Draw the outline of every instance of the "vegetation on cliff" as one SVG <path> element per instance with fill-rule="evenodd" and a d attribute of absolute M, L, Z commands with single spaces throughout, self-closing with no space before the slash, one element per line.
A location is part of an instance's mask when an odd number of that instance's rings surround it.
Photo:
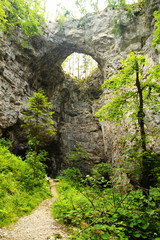
<path fill-rule="evenodd" d="M 135 162 L 140 168 L 138 169 L 139 179 L 138 190 L 133 190 L 135 186 L 119 184 L 124 174 L 128 174 L 126 167 L 122 166 L 119 170 L 116 165 L 114 169 L 108 164 L 104 163 L 98 164 L 95 168 L 91 169 L 88 163 L 88 156 L 80 145 L 75 147 L 74 151 L 68 154 L 68 159 L 70 168 L 63 172 L 62 183 L 60 183 L 59 188 L 61 195 L 55 204 L 53 209 L 54 215 L 64 223 L 73 226 L 77 229 L 73 234 L 72 239 L 118 239 L 141 239 L 160 240 L 159 209 L 159 182 L 160 178 L 159 169 L 159 155 L 147 149 L 148 140 L 145 127 L 146 120 L 145 115 L 145 111 L 159 111 L 158 104 L 158 100 L 160 88 L 158 82 L 160 78 L 160 66 L 156 65 L 151 71 L 147 72 L 147 61 L 144 56 L 131 53 L 126 60 L 123 61 L 123 67 L 118 74 L 105 81 L 104 86 L 108 88 L 114 95 L 100 113 L 101 119 L 114 120 L 122 120 L 123 115 L 127 116 L 131 122 L 135 124 L 136 133 L 127 139 L 130 149 L 125 152 L 125 157 L 128 162 Z M 17 216 L 27 213 L 41 200 L 46 197 L 45 166 L 42 162 L 46 160 L 46 152 L 40 150 L 41 146 L 56 133 L 53 124 L 51 106 L 43 92 L 39 91 L 30 98 L 28 108 L 24 114 L 24 124 L 29 142 L 29 151 L 24 160 L 10 153 L 5 143 L 0 145 L 0 158 L 1 164 L 0 168 L 1 192 L 1 208 L 0 212 L 2 221 L 1 226 L 9 223 L 17 219 Z M 25 11 L 36 10 L 37 8 L 25 6 L 25 9 L 21 8 L 22 0 L 15 0 L 13 5 L 11 1 L 2 1 L 0 4 L 0 11 L 1 29 L 11 32 L 20 27 L 25 34 L 30 36 L 40 31 L 39 28 L 42 19 L 39 15 L 35 15 L 38 22 L 33 24 L 25 21 L 26 15 Z M 154 45 L 159 43 L 159 13 L 155 13 L 155 17 L 157 21 L 156 28 L 154 35 Z M 115 175 L 119 171 L 119 179 L 115 179 Z M 32 17 L 28 16 L 31 21 L 34 14 Z M 133 164 L 129 170 L 132 171 Z M 31 1 L 37 4 L 38 1 Z M 39 9 L 35 12 L 39 14 Z M 16 11 L 20 11 L 18 15 Z M 123 3 L 126 1 L 119 1 Z"/>
<path fill-rule="evenodd" d="M 72 227 L 72 234 L 71 239 L 77 240 L 98 239 L 132 240 L 137 239 L 160 240 L 160 227 L 159 222 L 160 214 L 159 210 L 160 204 L 159 200 L 160 194 L 159 189 L 160 171 L 159 164 L 160 156 L 149 148 L 149 132 L 147 128 L 148 122 L 146 118 L 147 113 L 159 114 L 159 97 L 160 87 L 159 83 L 160 77 L 160 64 L 150 67 L 147 58 L 142 55 L 139 55 L 132 52 L 127 58 L 123 60 L 121 69 L 118 73 L 105 81 L 103 87 L 108 88 L 108 93 L 112 93 L 112 97 L 105 106 L 100 109 L 96 115 L 103 120 L 107 120 L 124 125 L 123 119 L 128 118 L 126 122 L 135 125 L 135 135 L 130 134 L 128 138 L 123 139 L 126 143 L 127 151 L 120 149 L 124 155 L 124 165 L 109 167 L 107 163 L 103 163 L 102 167 L 100 163 L 94 168 L 89 170 L 88 174 L 84 173 L 83 164 L 86 160 L 81 158 L 82 148 L 68 154 L 69 168 L 62 172 L 61 181 L 59 188 L 60 196 L 53 206 L 53 215 L 66 225 Z M 134 174 L 139 174 L 139 179 L 138 186 L 129 184 L 122 179 L 128 174 L 127 167 L 127 161 L 131 163 L 129 171 L 135 171 Z M 159 17 L 159 13 L 155 13 L 155 17 L 157 21 L 154 36 L 154 45 L 158 45 L 160 37 L 158 27 Z M 139 169 L 133 170 L 131 164 L 136 161 Z M 154 136 L 159 130 L 156 126 L 154 130 Z"/>
<path fill-rule="evenodd" d="M 155 45 L 160 44 L 160 14 L 157 10 L 156 12 L 155 10 L 154 15 L 156 21 L 155 25 L 156 29 L 155 29 L 154 34 L 153 37 L 154 35 L 153 42 L 153 46 L 157 46 Z"/>
<path fill-rule="evenodd" d="M 2 0 L 0 3 L 0 30 L 11 34 L 16 36 L 18 32 L 17 33 L 17 29 L 21 29 L 22 33 L 28 36 L 32 36 L 36 34 L 42 33 L 42 27 L 45 20 L 44 19 L 44 13 L 45 1 L 43 0 Z"/>
<path fill-rule="evenodd" d="M 160 65 L 157 65 L 153 68 L 145 68 L 149 63 L 147 62 L 147 58 L 142 55 L 139 55 L 132 52 L 128 56 L 125 60 L 122 61 L 122 70 L 117 74 L 104 81 L 102 87 L 107 88 L 112 95 L 111 99 L 94 115 L 100 118 L 100 120 L 106 120 L 118 122 L 123 125 L 123 124 L 128 126 L 128 123 L 132 123 L 132 127 L 134 124 L 134 133 L 130 135 L 126 142 L 130 140 L 130 145 L 134 152 L 133 157 L 137 158 L 137 161 L 141 168 L 140 184 L 145 193 L 149 188 L 151 184 L 150 178 L 151 166 L 154 166 L 155 157 L 153 157 L 150 150 L 147 145 L 150 136 L 146 128 L 147 119 L 146 114 L 147 112 L 152 113 L 156 113 L 160 110 L 159 103 L 159 98 L 160 86 L 159 82 L 160 78 Z"/>

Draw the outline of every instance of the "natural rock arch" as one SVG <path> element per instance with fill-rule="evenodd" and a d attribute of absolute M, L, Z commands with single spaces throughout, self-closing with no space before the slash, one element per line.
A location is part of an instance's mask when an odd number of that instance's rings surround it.
<path fill-rule="evenodd" d="M 56 150 L 60 156 L 59 159 L 63 157 L 66 150 L 71 148 L 74 142 L 82 140 L 85 144 L 90 153 L 91 157 L 97 162 L 109 158 L 112 154 L 113 147 L 108 145 L 110 144 L 109 137 L 114 141 L 114 127 L 108 126 L 103 127 L 103 135 L 99 123 L 94 119 L 93 114 L 99 94 L 98 90 L 103 78 L 110 76 L 120 67 L 119 60 L 127 55 L 129 51 L 141 52 L 151 56 L 158 57 L 151 47 L 152 35 L 154 23 L 152 13 L 154 10 L 158 10 L 158 6 L 159 0 L 151 1 L 151 6 L 148 6 L 148 10 L 143 15 L 134 17 L 134 20 L 127 18 L 125 12 L 118 10 L 109 10 L 101 12 L 97 14 L 90 14 L 80 20 L 72 20 L 68 21 L 62 26 L 58 26 L 58 24 L 50 23 L 46 26 L 45 33 L 41 36 L 34 36 L 29 41 L 29 46 L 23 50 L 16 42 L 9 40 L 4 36 L 0 36 L 1 49 L 3 53 L 0 59 L 2 66 L 0 69 L 1 86 L 0 93 L 2 97 L 2 112 L 0 116 L 0 133 L 3 137 L 6 129 L 17 124 L 18 119 L 21 118 L 21 111 L 25 106 L 27 101 L 27 97 L 40 87 L 44 88 L 51 101 L 54 103 L 58 124 L 61 148 L 60 151 Z M 100 71 L 97 75 L 93 76 L 90 84 L 85 92 L 81 91 L 69 77 L 64 75 L 61 65 L 65 58 L 74 52 L 83 53 L 91 56 L 98 63 Z M 120 16 L 123 18 L 124 26 L 124 30 L 122 35 L 117 35 L 113 34 L 113 19 Z M 62 88 L 69 96 L 63 103 L 61 92 Z M 92 94 L 88 89 L 93 89 Z M 106 154 L 104 157 L 104 148 Z M 113 131 L 113 134 L 109 134 Z"/>
<path fill-rule="evenodd" d="M 150 47 L 147 42 L 150 42 L 150 38 L 152 29 L 151 22 L 153 18 L 148 20 L 148 16 L 147 13 L 141 16 L 133 16 L 134 19 L 128 18 L 126 12 L 121 10 L 113 10 L 109 9 L 96 14 L 89 14 L 79 20 L 69 20 L 62 25 L 50 22 L 47 25 L 43 36 L 36 36 L 29 40 L 34 52 L 34 57 L 31 63 L 33 73 L 32 82 L 37 81 L 43 82 L 47 85 L 49 83 L 56 84 L 63 81 L 63 76 L 61 68 L 61 64 L 68 56 L 74 52 L 90 55 L 97 63 L 104 77 L 112 74 L 119 66 L 119 61 L 128 54 L 129 51 L 142 52 L 150 52 Z M 123 33 L 120 35 L 113 34 L 114 22 L 117 18 L 121 18 L 123 22 Z M 150 22 L 146 24 L 149 20 Z"/>

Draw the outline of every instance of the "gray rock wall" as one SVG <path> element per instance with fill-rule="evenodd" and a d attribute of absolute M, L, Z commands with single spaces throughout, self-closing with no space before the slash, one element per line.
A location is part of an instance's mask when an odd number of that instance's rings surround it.
<path fill-rule="evenodd" d="M 100 86 L 104 79 L 117 72 L 120 67 L 120 60 L 124 57 L 131 51 L 144 54 L 154 61 L 159 61 L 159 57 L 158 50 L 151 47 L 152 37 L 154 26 L 153 11 L 159 9 L 160 1 L 150 1 L 150 4 L 141 16 L 137 9 L 132 17 L 127 17 L 126 12 L 119 10 L 109 10 L 95 14 L 90 14 L 81 20 L 74 20 L 66 22 L 63 26 L 59 26 L 55 23 L 48 23 L 43 36 L 36 36 L 28 40 L 30 45 L 26 48 L 22 48 L 17 42 L 12 40 L 1 33 L 0 38 L 0 136 L 11 136 L 16 143 L 18 149 L 19 134 L 14 134 L 13 130 L 21 118 L 21 113 L 27 102 L 27 97 L 40 87 L 44 89 L 50 100 L 54 103 L 55 119 L 58 131 L 58 134 L 55 140 L 59 150 L 54 150 L 54 143 L 49 147 L 53 149 L 53 162 L 59 161 L 64 158 L 66 152 L 72 149 L 75 142 L 83 142 L 90 156 L 92 162 L 108 161 L 113 163 L 118 157 L 118 139 L 122 134 L 123 130 L 107 122 L 99 123 L 93 116 L 94 112 L 108 99 L 105 94 L 103 100 L 99 98 L 101 92 Z M 73 52 L 85 53 L 93 57 L 97 62 L 99 66 L 99 71 L 91 77 L 89 82 L 84 87 L 80 87 L 74 80 L 64 74 L 61 67 L 61 63 Z M 122 18 L 123 25 L 121 35 L 116 35 L 112 32 L 115 27 L 114 20 Z M 25 143 L 21 148 L 26 147 Z"/>

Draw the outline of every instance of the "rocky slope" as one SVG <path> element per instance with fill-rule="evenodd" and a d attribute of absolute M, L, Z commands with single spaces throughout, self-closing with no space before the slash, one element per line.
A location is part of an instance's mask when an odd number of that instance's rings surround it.
<path fill-rule="evenodd" d="M 19 127 L 22 111 L 26 105 L 27 101 L 27 97 L 40 87 L 44 89 L 50 100 L 54 103 L 55 119 L 57 125 L 58 133 L 56 139 L 50 144 L 49 149 L 52 160 L 51 173 L 54 175 L 60 167 L 62 161 L 66 152 L 72 149 L 75 142 L 83 142 L 90 156 L 91 162 L 109 161 L 112 162 L 118 157 L 117 140 L 122 131 L 109 123 L 99 123 L 92 115 L 105 99 L 99 101 L 99 97 L 101 93 L 100 86 L 104 79 L 110 76 L 117 71 L 120 67 L 119 61 L 131 51 L 144 54 L 154 61 L 159 61 L 159 55 L 158 50 L 151 47 L 152 37 L 154 26 L 153 11 L 160 9 L 160 0 L 150 0 L 147 8 L 140 12 L 137 8 L 131 16 L 127 16 L 127 11 L 109 9 L 96 14 L 90 14 L 80 20 L 73 20 L 67 21 L 62 27 L 56 23 L 48 23 L 42 36 L 36 36 L 28 40 L 30 45 L 26 48 L 22 48 L 14 38 L 9 38 L 1 32 L 0 37 L 0 136 L 5 136 L 10 138 L 14 143 L 14 149 L 17 153 L 21 153 L 26 147 L 26 142 Z M 61 63 L 73 52 L 84 53 L 91 56 L 98 62 L 99 69 L 86 84 L 85 87 L 80 86 L 70 77 L 65 75 L 61 67 Z M 116 19 L 122 19 L 121 24 L 115 25 Z M 113 33 L 113 28 L 115 32 L 121 30 L 118 34 Z"/>

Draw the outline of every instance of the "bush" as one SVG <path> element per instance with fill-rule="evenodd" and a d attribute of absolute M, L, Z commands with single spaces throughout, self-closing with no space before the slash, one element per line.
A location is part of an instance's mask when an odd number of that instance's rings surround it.
<path fill-rule="evenodd" d="M 82 174 L 78 168 L 74 168 L 74 167 L 72 168 L 68 168 L 62 171 L 61 176 L 62 174 L 62 179 L 64 179 L 72 184 L 74 181 L 74 184 L 80 184 L 82 176 Z"/>
<path fill-rule="evenodd" d="M 60 196 L 54 204 L 53 207 L 53 212 L 54 216 L 67 225 L 75 226 L 70 239 L 77 240 L 86 240 L 90 239 L 97 240 L 105 239 L 126 240 L 141 239 L 154 240 L 158 240 L 160 236 L 160 224 L 159 220 L 160 216 L 159 210 L 160 204 L 160 192 L 158 188 L 151 189 L 149 199 L 145 198 L 140 190 L 132 191 L 125 194 L 122 194 L 114 190 L 114 188 L 108 188 L 102 191 L 96 189 L 92 187 L 88 188 L 84 187 L 79 190 L 72 186 L 63 179 L 60 180 L 59 189 Z"/>
<path fill-rule="evenodd" d="M 47 189 L 47 184 L 44 179 L 36 179 L 36 185 L 32 175 L 33 171 L 29 164 L 13 154 L 11 154 L 7 147 L 2 144 L 0 146 L 0 183 L 1 181 L 0 188 L 0 227 L 4 226 L 16 221 L 22 215 L 30 213 L 32 209 L 40 203 L 44 199 L 51 195 Z"/>
<path fill-rule="evenodd" d="M 84 148 L 82 143 L 78 143 L 75 145 L 74 146 L 73 150 L 69 151 L 66 155 L 66 161 L 68 165 L 69 169 L 70 167 L 79 169 L 83 176 L 86 172 L 87 174 L 90 170 L 90 167 L 88 163 L 89 157 L 89 156 L 85 149 Z"/>

